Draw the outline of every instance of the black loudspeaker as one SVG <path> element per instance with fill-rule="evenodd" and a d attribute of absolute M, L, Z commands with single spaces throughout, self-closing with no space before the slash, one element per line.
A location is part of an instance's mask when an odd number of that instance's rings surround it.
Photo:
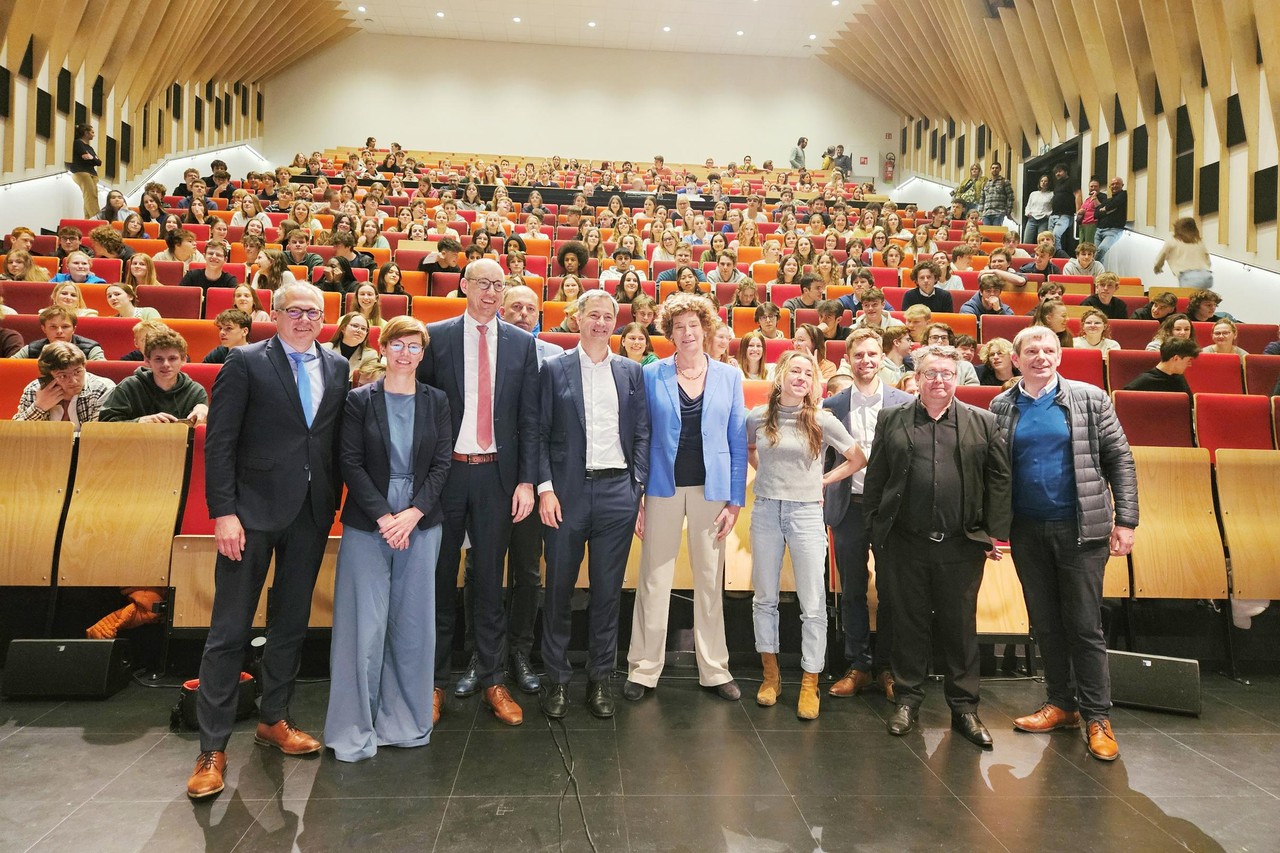
<path fill-rule="evenodd" d="M 1197 716 L 1201 714 L 1201 700 L 1199 666 L 1198 661 L 1153 655 L 1108 650 L 1113 704 Z"/>
<path fill-rule="evenodd" d="M 10 699 L 25 699 L 55 697 L 67 697 L 105 699 L 120 691 L 130 681 L 132 668 L 129 641 L 120 639 L 106 640 L 74 639 L 70 640 L 14 639 L 9 646 L 3 680 L 3 694 Z"/>

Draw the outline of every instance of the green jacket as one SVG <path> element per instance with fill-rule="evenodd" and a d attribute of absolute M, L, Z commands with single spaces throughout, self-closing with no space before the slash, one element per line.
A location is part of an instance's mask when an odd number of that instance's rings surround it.
<path fill-rule="evenodd" d="M 130 376 L 124 379 L 106 399 L 99 416 L 99 421 L 135 421 L 144 416 L 162 413 L 167 413 L 181 419 L 187 417 L 197 404 L 209 404 L 208 395 L 204 388 L 185 374 L 180 374 L 173 388 L 168 391 L 161 390 L 156 384 L 149 367 L 140 367 Z"/>

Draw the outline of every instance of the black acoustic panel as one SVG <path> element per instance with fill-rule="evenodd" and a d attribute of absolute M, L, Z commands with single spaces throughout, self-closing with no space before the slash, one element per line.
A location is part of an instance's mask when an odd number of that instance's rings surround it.
<path fill-rule="evenodd" d="M 1112 133 L 1123 133 L 1127 128 L 1121 104 L 1117 94 L 1114 99 L 1113 122 Z"/>
<path fill-rule="evenodd" d="M 1162 115 L 1164 111 L 1164 107 L 1160 88 L 1158 82 L 1154 87 L 1154 115 Z"/>
<path fill-rule="evenodd" d="M 214 81 L 207 81 L 205 88 L 205 100 L 213 100 L 215 96 L 214 93 Z"/>
<path fill-rule="evenodd" d="M 1078 106 L 1078 131 L 1082 133 L 1089 131 L 1091 126 L 1089 120 L 1083 101 L 1079 99 Z"/>
<path fill-rule="evenodd" d="M 1227 147 L 1233 147 L 1247 142 L 1247 138 L 1240 101 L 1238 94 L 1233 94 L 1226 101 L 1227 113 Z"/>
<path fill-rule="evenodd" d="M 926 116 L 923 120 L 924 125 L 925 129 L 929 129 L 931 125 L 931 121 Z"/>
<path fill-rule="evenodd" d="M 150 129 L 150 110 L 149 106 L 144 106 L 143 111 L 142 136 L 143 144 L 145 147 L 148 143 Z"/>
<path fill-rule="evenodd" d="M 1186 204 L 1193 201 L 1195 192 L 1195 181 L 1194 156 L 1191 151 L 1177 156 L 1175 163 L 1175 204 Z"/>
<path fill-rule="evenodd" d="M 1064 100 L 1063 107 L 1063 118 L 1069 120 L 1071 117 L 1069 107 Z"/>
<path fill-rule="evenodd" d="M 938 144 L 939 138 L 937 130 L 930 131 L 930 139 L 929 156 L 931 160 L 938 160 Z"/>
<path fill-rule="evenodd" d="M 1136 172 L 1144 171 L 1148 165 L 1148 148 L 1149 142 L 1146 124 L 1137 126 L 1133 131 L 1130 138 L 1131 154 L 1131 170 Z"/>
<path fill-rule="evenodd" d="M 948 123 L 947 134 L 948 137 L 954 137 L 956 132 L 956 125 L 954 119 L 948 119 Z"/>
<path fill-rule="evenodd" d="M 88 122 L 88 108 L 83 104 L 77 101 L 74 105 L 74 121 L 76 125 L 85 124 Z"/>
<path fill-rule="evenodd" d="M 223 114 L 226 122 L 230 125 L 232 118 L 232 97 L 230 93 L 224 93 L 222 97 L 223 109 Z"/>
<path fill-rule="evenodd" d="M 908 142 L 908 128 L 905 126 L 901 128 L 900 135 L 900 155 L 904 156 L 907 154 Z"/>
<path fill-rule="evenodd" d="M 157 110 L 156 125 L 156 144 L 160 146 L 164 145 L 164 132 L 165 112 L 162 110 Z"/>
<path fill-rule="evenodd" d="M 243 85 L 240 81 L 236 81 L 233 85 L 233 91 L 235 95 L 239 96 L 242 91 Z"/>
<path fill-rule="evenodd" d="M 1265 169 L 1258 170 L 1254 175 L 1254 200 L 1253 223 L 1258 224 L 1267 223 L 1275 221 L 1277 217 L 1277 201 L 1278 179 L 1280 171 L 1277 166 L 1272 166 Z"/>
<path fill-rule="evenodd" d="M 105 108 L 105 81 L 101 76 L 97 76 L 91 91 L 91 111 L 95 117 L 100 117 L 104 114 Z"/>
<path fill-rule="evenodd" d="M 985 124 L 979 126 L 977 133 L 975 158 L 979 160 L 985 156 L 987 148 L 987 129 Z"/>
<path fill-rule="evenodd" d="M 1023 159 L 1029 158 L 1031 155 L 1031 146 L 1025 134 L 1023 134 L 1022 137 L 1021 154 Z"/>
<path fill-rule="evenodd" d="M 966 149 L 966 135 L 961 135 L 956 141 L 955 158 L 956 164 L 963 164 L 966 159 L 965 155 Z"/>
<path fill-rule="evenodd" d="M 183 91 L 180 84 L 174 83 L 171 88 L 171 95 L 169 107 L 174 121 L 182 121 L 183 97 Z"/>
<path fill-rule="evenodd" d="M 107 135 L 104 156 L 104 162 L 105 176 L 109 179 L 116 179 L 118 172 L 118 144 L 116 139 Z"/>
<path fill-rule="evenodd" d="M 1206 66 L 1201 59 L 1200 68 L 1201 73 L 1200 78 L 1200 84 L 1202 88 L 1207 88 L 1208 83 Z"/>
<path fill-rule="evenodd" d="M 25 52 L 19 67 L 19 75 L 26 79 L 30 80 L 34 78 L 34 36 L 30 36 L 28 42 Z"/>
<path fill-rule="evenodd" d="M 1109 155 L 1109 142 L 1104 142 L 1095 147 L 1093 163 L 1093 177 L 1100 181 L 1105 188 L 1110 174 Z"/>
<path fill-rule="evenodd" d="M 214 104 L 214 127 L 216 131 L 221 131 L 223 123 L 223 119 L 222 100 L 219 98 L 215 98 L 212 103 Z"/>
<path fill-rule="evenodd" d="M 248 96 L 249 92 L 248 87 L 243 87 L 239 94 L 240 112 L 242 117 L 248 117 Z"/>
<path fill-rule="evenodd" d="M 119 161 L 126 165 L 131 163 L 132 149 L 132 126 L 126 122 L 122 122 L 121 126 L 119 148 Z"/>
<path fill-rule="evenodd" d="M 0 66 L 0 117 L 6 118 L 10 117 L 12 110 L 11 106 L 12 98 L 12 82 L 11 73 L 8 68 Z"/>
<path fill-rule="evenodd" d="M 194 128 L 196 132 L 203 132 L 204 108 L 204 100 L 197 96 L 194 100 L 194 111 L 193 118 Z"/>
<path fill-rule="evenodd" d="M 37 89 L 35 133 L 38 138 L 47 140 L 51 138 L 52 131 L 53 100 L 50 93 L 41 89 Z"/>
<path fill-rule="evenodd" d="M 74 101 L 72 90 L 72 76 L 69 70 L 61 68 L 57 77 L 57 97 L 56 106 L 59 113 L 63 115 L 69 115 Z"/>
<path fill-rule="evenodd" d="M 258 122 L 264 121 L 265 103 L 264 92 L 258 91 L 256 99 L 256 118 Z"/>
<path fill-rule="evenodd" d="M 947 162 L 947 154 L 948 150 L 947 139 L 944 137 L 940 139 L 938 154 L 938 160 L 940 165 L 945 165 Z"/>
<path fill-rule="evenodd" d="M 915 127 L 915 149 L 920 150 L 922 146 L 923 136 L 923 120 L 917 120 Z"/>
<path fill-rule="evenodd" d="M 1198 213 L 1201 217 L 1217 213 L 1219 208 L 1219 186 L 1220 164 L 1216 162 L 1201 167 L 1199 179 Z"/>
<path fill-rule="evenodd" d="M 1176 121 L 1174 143 L 1175 154 L 1181 154 L 1192 151 L 1194 147 L 1194 136 L 1187 108 L 1184 104 L 1176 110 Z"/>

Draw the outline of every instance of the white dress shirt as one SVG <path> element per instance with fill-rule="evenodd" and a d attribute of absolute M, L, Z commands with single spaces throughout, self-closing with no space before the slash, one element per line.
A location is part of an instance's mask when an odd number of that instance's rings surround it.
<path fill-rule="evenodd" d="M 856 385 L 850 388 L 850 407 L 848 421 L 846 425 L 851 435 L 864 454 L 869 458 L 874 437 L 879 413 L 882 408 L 885 385 L 883 381 L 877 380 L 877 390 L 869 395 L 864 395 L 859 392 Z M 851 475 L 851 490 L 853 494 L 859 495 L 863 494 L 866 470 L 865 467 Z"/>
<path fill-rule="evenodd" d="M 469 314 L 463 314 L 464 372 L 464 409 L 458 437 L 454 448 L 455 452 L 463 454 L 478 454 L 496 452 L 496 446 L 480 448 L 477 438 L 477 413 L 479 394 L 477 379 L 478 368 L 479 340 L 478 321 Z M 486 342 L 489 351 L 490 381 L 496 396 L 497 345 L 498 323 L 496 317 L 486 324 Z"/>
<path fill-rule="evenodd" d="M 600 363 L 594 364 L 581 348 L 577 348 L 583 392 L 584 418 L 586 433 L 585 471 L 626 468 L 627 464 L 620 440 L 619 401 L 611 363 L 617 356 L 609 351 Z M 554 483 L 549 480 L 538 484 L 538 494 L 554 490 Z"/>

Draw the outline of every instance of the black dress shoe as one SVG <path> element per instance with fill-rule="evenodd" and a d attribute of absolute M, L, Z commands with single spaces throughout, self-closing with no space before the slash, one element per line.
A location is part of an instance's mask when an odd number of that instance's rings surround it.
<path fill-rule="evenodd" d="M 455 686 L 454 695 L 459 698 L 465 698 L 476 694 L 479 690 L 478 673 L 478 656 L 473 654 L 466 669 Z"/>
<path fill-rule="evenodd" d="M 985 749 L 993 748 L 993 741 L 991 735 L 980 719 L 976 712 L 957 714 L 952 714 L 952 729 L 961 734 L 965 739 L 978 746 Z"/>
<path fill-rule="evenodd" d="M 716 685 L 714 689 L 720 698 L 730 701 L 739 701 L 741 694 L 740 688 L 732 679 L 731 681 Z"/>
<path fill-rule="evenodd" d="M 540 679 L 534 670 L 527 656 L 522 653 L 516 652 L 512 657 L 510 674 L 520 690 L 527 694 L 535 694 L 539 692 L 541 685 Z"/>
<path fill-rule="evenodd" d="M 586 705 L 591 714 L 597 718 L 604 719 L 613 717 L 615 713 L 615 707 L 608 681 L 602 680 L 600 681 L 589 681 L 586 696 Z"/>
<path fill-rule="evenodd" d="M 643 699 L 646 693 L 646 687 L 634 681 L 626 680 L 622 688 L 622 694 L 625 699 L 635 702 Z"/>
<path fill-rule="evenodd" d="M 918 709 L 906 705 L 898 704 L 887 722 L 887 729 L 890 734 L 897 736 L 903 736 L 914 730 L 918 720 Z"/>
<path fill-rule="evenodd" d="M 560 719 L 566 716 L 569 703 L 567 695 L 567 684 L 550 684 L 540 699 L 540 705 L 543 712 L 547 717 L 554 719 Z"/>

